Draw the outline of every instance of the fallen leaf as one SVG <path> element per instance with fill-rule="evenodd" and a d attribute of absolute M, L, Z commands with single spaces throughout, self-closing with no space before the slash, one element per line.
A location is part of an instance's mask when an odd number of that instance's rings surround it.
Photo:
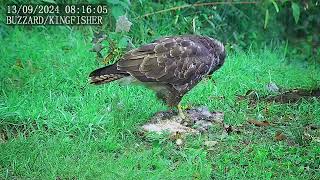
<path fill-rule="evenodd" d="M 275 133 L 275 140 L 277 141 L 281 141 L 287 138 L 282 132 L 278 131 Z"/>
<path fill-rule="evenodd" d="M 266 120 L 262 121 L 252 120 L 248 120 L 249 123 L 259 127 L 265 127 L 270 125 L 271 124 L 267 121 Z"/>

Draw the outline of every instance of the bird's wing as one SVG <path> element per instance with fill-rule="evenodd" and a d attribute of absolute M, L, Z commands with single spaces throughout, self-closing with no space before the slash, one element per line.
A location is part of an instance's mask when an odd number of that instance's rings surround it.
<path fill-rule="evenodd" d="M 194 39 L 178 37 L 173 38 L 164 38 L 130 51 L 124 55 L 122 59 L 117 64 L 118 68 L 127 72 L 142 82 L 156 82 L 169 83 L 175 85 L 183 85 L 192 81 L 196 81 L 197 79 L 201 79 L 202 76 L 207 73 L 211 64 L 211 58 L 207 48 L 205 47 L 198 41 Z"/>

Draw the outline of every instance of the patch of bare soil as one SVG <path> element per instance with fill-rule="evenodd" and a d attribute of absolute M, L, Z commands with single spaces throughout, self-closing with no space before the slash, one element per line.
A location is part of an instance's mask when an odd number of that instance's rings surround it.
<path fill-rule="evenodd" d="M 302 99 L 309 99 L 314 97 L 319 98 L 320 98 L 320 89 L 307 90 L 305 89 L 291 89 L 293 90 L 286 91 L 278 95 L 273 96 L 269 96 L 264 99 L 269 102 L 286 103 L 295 103 Z"/>
<path fill-rule="evenodd" d="M 258 102 L 260 101 L 273 102 L 285 104 L 286 103 L 296 103 L 303 99 L 320 98 L 320 88 L 316 89 L 310 89 L 312 90 L 304 89 L 293 89 L 281 92 L 279 94 L 275 95 L 259 96 L 258 92 L 253 90 L 249 90 L 245 95 L 238 95 L 238 100 L 248 99 L 250 102 L 250 104 L 254 105 Z"/>

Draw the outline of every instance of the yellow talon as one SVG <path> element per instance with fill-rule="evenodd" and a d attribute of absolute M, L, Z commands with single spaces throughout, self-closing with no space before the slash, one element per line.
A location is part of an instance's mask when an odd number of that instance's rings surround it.
<path fill-rule="evenodd" d="M 185 120 L 186 118 L 185 114 L 183 112 L 181 104 L 179 103 L 177 106 L 179 115 L 181 118 L 181 119 Z"/>

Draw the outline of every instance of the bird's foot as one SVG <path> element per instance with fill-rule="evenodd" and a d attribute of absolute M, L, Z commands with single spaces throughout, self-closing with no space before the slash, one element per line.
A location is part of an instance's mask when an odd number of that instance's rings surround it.
<path fill-rule="evenodd" d="M 178 108 L 178 116 L 179 116 L 181 120 L 181 124 L 186 125 L 184 126 L 190 125 L 192 124 L 192 120 L 190 118 L 187 114 L 183 112 L 181 105 L 179 103 Z"/>

